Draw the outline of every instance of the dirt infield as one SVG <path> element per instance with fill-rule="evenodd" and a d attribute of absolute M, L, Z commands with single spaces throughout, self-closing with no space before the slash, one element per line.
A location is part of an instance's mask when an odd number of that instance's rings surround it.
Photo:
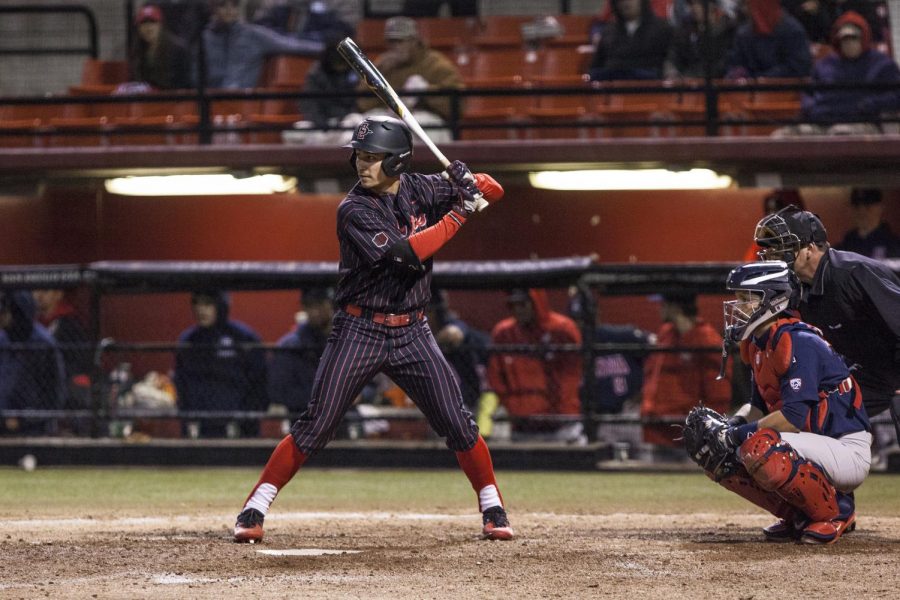
<path fill-rule="evenodd" d="M 476 539 L 481 521 L 471 514 L 275 512 L 267 520 L 267 538 L 261 545 L 236 545 L 229 540 L 233 514 L 200 514 L 146 518 L 119 516 L 6 520 L 0 538 L 4 569 L 0 575 L 0 598 L 596 598 L 664 598 L 668 600 L 715 598 L 896 598 L 900 587 L 900 517 L 861 517 L 858 530 L 831 547 L 764 544 L 758 529 L 771 521 L 763 515 L 681 514 L 607 514 L 566 515 L 525 513 L 511 515 L 519 537 L 513 542 L 486 542 Z M 360 552 L 315 556 L 272 556 L 260 550 L 324 550 Z"/>

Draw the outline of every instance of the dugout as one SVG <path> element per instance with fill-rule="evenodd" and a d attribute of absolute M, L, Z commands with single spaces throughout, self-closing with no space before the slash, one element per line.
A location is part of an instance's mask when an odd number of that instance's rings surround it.
<path fill-rule="evenodd" d="M 35 454 L 43 464 L 257 464 L 268 452 L 294 414 L 284 411 L 195 412 L 180 410 L 177 404 L 154 405 L 116 401 L 115 374 L 122 363 L 130 364 L 135 381 L 152 371 L 167 373 L 179 348 L 174 334 L 183 326 L 190 291 L 209 287 L 231 291 L 244 321 L 254 322 L 256 315 L 280 311 L 282 328 L 286 330 L 290 313 L 279 309 L 284 303 L 296 305 L 298 290 L 315 285 L 332 285 L 336 280 L 336 264 L 328 262 L 101 261 L 85 265 L 1 267 L 0 289 L 64 288 L 79 298 L 91 334 L 87 347 L 94 359 L 90 400 L 86 405 L 0 411 L 1 417 L 53 419 L 62 425 L 52 437 L 0 435 L 0 462 L 12 464 L 25 452 Z M 646 344 L 598 342 L 593 337 L 597 301 L 616 300 L 634 305 L 653 302 L 658 293 L 693 293 L 713 303 L 722 301 L 725 275 L 737 263 L 654 264 L 599 264 L 589 257 L 521 261 L 448 261 L 435 264 L 435 285 L 449 293 L 454 309 L 463 314 L 502 311 L 505 290 L 518 287 L 548 288 L 554 308 L 563 311 L 574 298 L 585 307 L 586 318 L 580 320 L 582 345 L 508 346 L 489 347 L 488 352 L 566 352 L 578 355 L 583 367 L 582 393 L 583 411 L 578 417 L 542 416 L 549 421 L 583 421 L 587 439 L 578 445 L 547 441 L 505 441 L 500 434 L 491 442 L 500 468 L 545 468 L 594 469 L 599 464 L 612 464 L 661 468 L 659 459 L 681 458 L 675 453 L 654 453 L 652 448 L 621 442 L 648 421 L 666 426 L 679 419 L 642 419 L 635 413 L 593 411 L 590 398 L 596 382 L 594 365 L 598 355 L 647 355 L 657 352 L 688 352 L 719 356 L 719 346 L 662 348 Z M 441 441 L 429 435 L 419 412 L 414 407 L 381 405 L 375 412 L 349 414 L 341 437 L 315 460 L 321 466 L 358 465 L 450 466 Z M 208 417 L 261 422 L 259 434 L 225 439 L 194 439 L 183 431 L 181 421 Z M 354 436 L 351 432 L 366 422 L 391 422 L 392 433 L 379 436 Z M 270 336 L 264 336 L 262 343 L 245 349 L 278 352 Z M 495 427 L 512 420 L 501 414 L 495 416 Z M 14 346 L 3 351 L 29 352 L 29 348 Z M 877 425 L 890 433 L 889 422 Z"/>

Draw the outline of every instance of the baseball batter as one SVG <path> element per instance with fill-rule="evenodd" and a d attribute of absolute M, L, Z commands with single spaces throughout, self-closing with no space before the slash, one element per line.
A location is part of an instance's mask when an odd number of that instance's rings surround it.
<path fill-rule="evenodd" d="M 309 457 L 332 440 L 336 428 L 366 383 L 379 372 L 385 373 L 403 389 L 425 415 L 431 427 L 446 440 L 476 492 L 483 517 L 482 538 L 508 541 L 513 535 L 494 476 L 490 453 L 463 399 L 453 372 L 438 347 L 423 315 L 430 298 L 432 256 L 453 237 L 474 211 L 479 190 L 489 202 L 501 199 L 503 188 L 487 174 L 471 175 L 464 164 L 455 160 L 447 169 L 447 177 L 408 172 L 413 151 L 411 133 L 401 121 L 387 117 L 369 117 L 356 128 L 348 148 L 353 149 L 350 161 L 360 180 L 338 207 L 337 230 L 340 246 L 340 272 L 332 330 L 317 371 L 309 406 L 275 449 L 237 519 L 233 535 L 236 542 L 257 542 L 263 538 L 263 520 L 276 496 Z"/>
<path fill-rule="evenodd" d="M 838 353 L 822 338 L 820 331 L 793 316 L 799 297 L 799 282 L 782 260 L 747 264 L 732 271 L 726 286 L 737 293 L 737 299 L 725 303 L 726 338 L 740 344 L 741 359 L 751 366 L 752 400 L 727 421 L 708 418 L 708 430 L 700 450 L 692 449 L 691 415 L 686 423 L 685 438 L 689 452 L 721 485 L 778 516 L 780 520 L 762 531 L 770 542 L 798 540 L 810 544 L 831 544 L 856 526 L 853 492 L 863 481 L 870 470 L 872 434 L 859 387 Z"/>

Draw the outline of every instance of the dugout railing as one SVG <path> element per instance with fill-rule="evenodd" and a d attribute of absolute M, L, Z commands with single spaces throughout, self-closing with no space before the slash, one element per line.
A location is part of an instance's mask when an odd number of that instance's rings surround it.
<path fill-rule="evenodd" d="M 5 294 L 44 289 L 68 290 L 86 310 L 81 316 L 87 336 L 80 341 L 61 340 L 51 349 L 39 341 L 0 338 L 0 370 L 6 378 L 13 372 L 33 383 L 28 393 L 10 394 L 9 379 L 0 383 L 0 419 L 5 436 L 61 435 L 100 438 L 253 438 L 282 436 L 298 413 L 270 397 L 261 403 L 223 409 L 212 406 L 188 408 L 181 405 L 171 370 L 180 352 L 213 353 L 223 350 L 219 345 L 177 343 L 174 338 L 116 339 L 109 332 L 122 328 L 123 313 L 138 319 L 158 319 L 162 330 L 174 305 L 187 312 L 186 291 L 211 288 L 244 293 L 292 291 L 336 283 L 335 263 L 267 262 L 99 262 L 88 265 L 0 267 L 0 289 Z M 659 352 L 720 355 L 721 347 L 660 347 L 651 343 L 600 342 L 595 339 L 597 304 L 619 298 L 632 308 L 638 299 L 664 293 L 724 297 L 724 279 L 733 263 L 671 264 L 595 264 L 588 257 L 551 260 L 464 262 L 445 262 L 435 265 L 435 285 L 454 294 L 469 294 L 467 321 L 492 303 L 503 303 L 503 291 L 518 287 L 556 290 L 556 311 L 567 312 L 560 304 L 578 300 L 582 344 L 488 344 L 468 349 L 492 356 L 575 354 L 583 367 L 580 387 L 581 415 L 540 414 L 525 418 L 495 412 L 493 422 L 496 440 L 513 433 L 511 440 L 534 440 L 564 444 L 602 443 L 614 445 L 620 456 L 631 456 L 645 444 L 641 429 L 650 426 L 675 427 L 681 420 L 680 416 L 642 418 L 633 399 L 617 410 L 598 408 L 597 358 L 610 355 L 644 357 Z M 431 436 L 421 414 L 387 382 L 374 383 L 369 397 L 350 412 L 338 435 L 346 439 L 428 440 Z M 285 349 L 267 341 L 234 343 L 228 351 L 270 357 L 279 352 L 320 351 L 316 348 Z M 82 381 L 73 381 L 70 356 L 90 356 Z M 888 420 L 875 419 L 881 443 L 889 445 L 894 431 Z M 477 415 L 485 388 L 481 387 L 472 409 Z M 54 363 L 66 375 L 50 376 Z M 243 304 L 245 315 L 253 304 L 252 297 Z M 168 312 L 153 309 L 165 300 Z M 536 435 L 516 435 L 522 427 Z M 247 389 L 264 385 L 250 380 Z"/>

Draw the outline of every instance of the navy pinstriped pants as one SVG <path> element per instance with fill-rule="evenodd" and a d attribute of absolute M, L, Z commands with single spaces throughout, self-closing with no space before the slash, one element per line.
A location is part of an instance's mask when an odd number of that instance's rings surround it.
<path fill-rule="evenodd" d="M 426 322 L 422 320 L 404 327 L 388 327 L 338 310 L 333 319 L 333 329 L 320 361 L 313 386 L 311 400 L 306 410 L 293 425 L 290 432 L 301 453 L 310 454 L 324 447 L 333 437 L 336 428 L 363 388 L 378 372 L 383 372 L 404 390 L 426 417 L 435 432 L 446 439 L 447 446 L 453 451 L 467 451 L 475 445 L 478 437 L 478 429 L 470 411 L 465 407 L 455 374 L 438 347 Z"/>

